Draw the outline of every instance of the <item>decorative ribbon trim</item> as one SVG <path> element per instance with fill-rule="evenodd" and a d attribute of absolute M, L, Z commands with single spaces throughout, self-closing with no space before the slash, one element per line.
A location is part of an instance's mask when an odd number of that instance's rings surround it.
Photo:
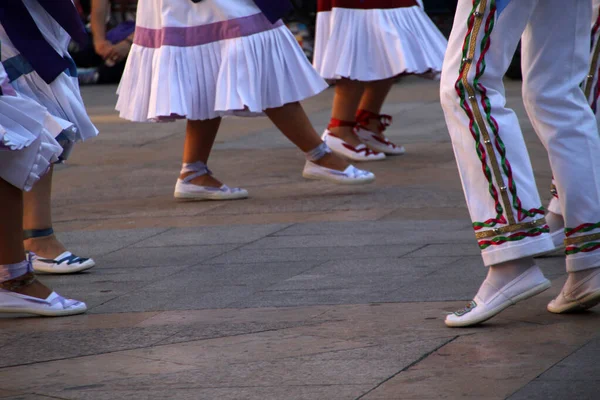
<path fill-rule="evenodd" d="M 600 233 L 596 233 L 596 234 L 585 235 L 572 238 L 568 238 L 564 240 L 565 246 L 573 245 L 578 244 L 589 242 L 597 240 L 600 240 Z"/>
<path fill-rule="evenodd" d="M 476 239 L 482 239 L 494 237 L 504 234 L 526 229 L 530 229 L 542 226 L 547 224 L 545 217 L 540 219 L 529 222 L 518 224 L 510 225 L 481 232 L 476 232 Z"/>
<path fill-rule="evenodd" d="M 558 199 L 559 197 L 556 185 L 554 184 L 552 184 L 551 187 L 550 192 L 552 195 L 554 197 Z"/>
<path fill-rule="evenodd" d="M 567 255 L 571 255 L 583 252 L 585 253 L 594 251 L 600 249 L 600 243 L 596 242 L 592 242 L 584 245 L 580 247 L 574 246 L 568 246 L 565 251 L 566 256 Z"/>
<path fill-rule="evenodd" d="M 565 233 L 567 237 L 569 237 L 578 233 L 584 233 L 589 232 L 596 229 L 600 229 L 600 222 L 596 223 L 586 223 L 578 226 L 574 228 L 565 228 Z"/>
<path fill-rule="evenodd" d="M 548 224 L 538 228 L 535 228 L 525 232 L 518 232 L 511 235 L 507 237 L 503 236 L 497 237 L 491 240 L 485 240 L 479 241 L 479 247 L 483 250 L 491 246 L 495 246 L 504 244 L 510 242 L 519 241 L 527 238 L 536 237 L 541 235 L 545 233 L 549 233 L 550 230 Z"/>

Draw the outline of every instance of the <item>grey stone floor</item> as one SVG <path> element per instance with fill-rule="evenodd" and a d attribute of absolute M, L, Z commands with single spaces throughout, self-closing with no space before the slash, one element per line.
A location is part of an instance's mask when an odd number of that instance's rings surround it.
<path fill-rule="evenodd" d="M 361 166 L 377 173 L 377 184 L 361 188 L 334 187 L 301 179 L 302 157 L 265 119 L 229 119 L 224 122 L 210 166 L 227 184 L 248 187 L 252 197 L 246 201 L 211 203 L 175 202 L 172 192 L 180 161 L 184 124 L 132 124 L 120 120 L 113 111 L 115 87 L 88 87 L 83 90 L 89 110 L 102 133 L 96 140 L 78 146 L 69 163 L 55 172 L 55 228 L 70 250 L 94 258 L 99 266 L 84 274 L 42 277 L 61 293 L 86 301 L 91 309 L 86 315 L 59 319 L 0 317 L 0 399 L 219 399 L 343 400 L 348 399 L 596 399 L 600 384 L 599 318 L 597 312 L 558 317 L 545 312 L 545 304 L 559 291 L 564 279 L 564 260 L 558 255 L 538 259 L 554 287 L 478 328 L 454 330 L 443 327 L 444 314 L 466 304 L 485 275 L 474 238 L 437 96 L 437 82 L 408 79 L 395 86 L 385 109 L 395 120 L 389 136 L 407 146 L 407 155 Z M 509 101 L 521 118 L 543 198 L 547 200 L 551 174 L 544 151 L 526 119 L 516 82 L 508 82 Z M 326 126 L 332 94 L 328 91 L 304 103 L 317 129 Z"/>

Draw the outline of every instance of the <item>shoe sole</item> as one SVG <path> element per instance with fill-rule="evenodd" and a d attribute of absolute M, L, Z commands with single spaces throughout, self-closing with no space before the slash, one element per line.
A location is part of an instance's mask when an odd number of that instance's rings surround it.
<path fill-rule="evenodd" d="M 573 302 L 566 305 L 558 308 L 554 308 L 548 305 L 547 310 L 552 313 L 557 314 L 572 313 L 584 311 L 589 309 L 599 304 L 600 304 L 600 290 L 595 292 L 588 295 L 581 300 L 577 302 Z"/>
<path fill-rule="evenodd" d="M 504 303 L 482 315 L 478 319 L 461 322 L 462 321 L 445 321 L 446 326 L 451 327 L 468 327 L 480 324 L 492 318 L 509 307 L 517 303 L 535 296 L 543 292 L 551 287 L 551 282 L 547 280 L 545 282 L 536 286 Z"/>
<path fill-rule="evenodd" d="M 248 194 L 231 195 L 225 196 L 218 194 L 213 195 L 205 194 L 200 194 L 202 195 L 190 193 L 175 192 L 174 197 L 179 200 L 194 201 L 218 201 L 237 200 L 246 199 L 248 198 Z"/>
<path fill-rule="evenodd" d="M 371 178 L 361 179 L 340 179 L 340 180 L 326 176 L 319 175 L 306 173 L 303 172 L 302 176 L 307 179 L 314 180 L 328 181 L 329 182 L 342 185 L 360 185 L 373 183 L 375 181 L 375 177 Z"/>
<path fill-rule="evenodd" d="M 25 314 L 29 314 L 46 317 L 59 317 L 75 315 L 84 313 L 89 309 L 86 307 L 82 309 L 67 310 L 57 311 L 46 311 L 34 309 L 26 308 L 19 309 L 17 308 L 0 308 L 0 313 Z"/>
<path fill-rule="evenodd" d="M 95 261 L 90 264 L 83 264 L 77 267 L 54 267 L 36 266 L 34 262 L 33 268 L 36 273 L 51 274 L 69 274 L 76 273 L 91 269 L 96 266 Z"/>

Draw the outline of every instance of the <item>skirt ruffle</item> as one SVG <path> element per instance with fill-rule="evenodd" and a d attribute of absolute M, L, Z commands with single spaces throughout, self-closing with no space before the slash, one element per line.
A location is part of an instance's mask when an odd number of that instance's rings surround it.
<path fill-rule="evenodd" d="M 33 186 L 48 170 L 51 164 L 57 162 L 63 149 L 54 138 L 69 127 L 65 125 L 65 121 L 59 120 L 50 115 L 45 108 L 40 106 L 29 99 L 18 96 L 5 96 L 0 96 L 0 177 L 15 186 L 26 191 L 30 190 Z"/>
<path fill-rule="evenodd" d="M 314 66 L 323 78 L 328 79 L 346 78 L 363 81 L 372 81 L 385 79 L 404 74 L 427 74 L 435 77 L 441 72 L 447 41 L 421 7 L 416 6 L 407 8 L 362 10 L 355 9 L 335 8 L 329 12 L 320 12 L 317 17 L 317 31 L 315 47 Z"/>
<path fill-rule="evenodd" d="M 194 120 L 205 120 L 232 114 L 246 116 L 260 114 L 267 109 L 279 107 L 289 103 L 303 100 L 324 90 L 328 86 L 311 66 L 293 36 L 285 26 L 244 37 L 229 39 L 192 47 L 165 46 L 158 48 L 150 48 L 134 45 L 130 53 L 122 80 L 118 89 L 117 109 L 121 117 L 133 121 L 161 121 L 182 118 Z"/>

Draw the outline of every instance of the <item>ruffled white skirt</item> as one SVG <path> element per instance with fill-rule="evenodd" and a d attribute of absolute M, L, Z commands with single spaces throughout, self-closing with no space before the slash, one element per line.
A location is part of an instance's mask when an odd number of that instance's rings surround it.
<path fill-rule="evenodd" d="M 205 120 L 232 114 L 246 116 L 260 114 L 267 109 L 279 107 L 289 103 L 303 100 L 324 90 L 328 86 L 311 66 L 291 32 L 283 25 L 254 34 L 192 46 L 181 46 L 165 45 L 158 47 L 146 47 L 135 44 L 130 53 L 118 92 L 119 97 L 116 107 L 122 118 L 134 121 L 161 121 L 182 118 L 194 120 Z"/>
<path fill-rule="evenodd" d="M 20 189 L 27 191 L 47 172 L 51 164 L 56 162 L 63 149 L 54 138 L 61 133 L 66 126 L 64 121 L 60 121 L 50 115 L 47 110 L 29 99 L 16 95 L 0 95 L 0 177 Z"/>
<path fill-rule="evenodd" d="M 50 114 L 73 124 L 75 128 L 65 133 L 72 141 L 82 141 L 96 136 L 98 131 L 89 118 L 81 96 L 75 68 L 71 71 L 66 71 L 60 75 L 52 82 L 48 84 L 34 71 L 14 46 L 0 24 L 1 60 L 6 69 L 12 85 L 19 94 L 30 99 L 46 108 Z M 44 37 L 59 54 L 69 59 L 68 46 L 70 37 L 46 12 L 36 0 L 23 0 Z"/>
<path fill-rule="evenodd" d="M 433 77 L 440 74 L 447 45 L 447 40 L 420 6 L 391 9 L 357 9 L 335 8 L 331 11 L 318 13 L 314 65 L 324 79 L 339 79 L 343 77 L 355 80 L 370 81 L 385 79 L 404 74 L 428 74 Z"/>

